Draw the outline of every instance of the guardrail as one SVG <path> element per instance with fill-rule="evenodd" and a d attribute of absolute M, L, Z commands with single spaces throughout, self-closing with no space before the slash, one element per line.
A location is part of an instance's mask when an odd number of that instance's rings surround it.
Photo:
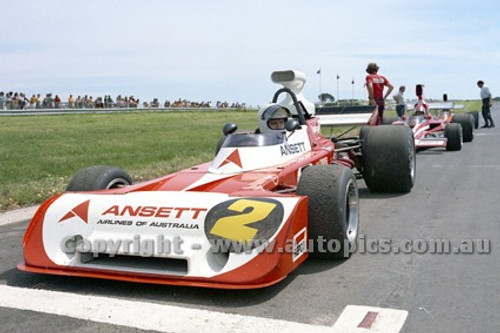
<path fill-rule="evenodd" d="M 0 110 L 0 116 L 23 116 L 54 115 L 77 114 L 106 114 L 115 113 L 138 112 L 198 112 L 233 111 L 245 112 L 246 111 L 256 111 L 256 109 L 251 108 L 239 109 L 229 108 L 225 109 L 215 108 L 207 108 L 199 107 L 201 108 L 178 107 L 166 108 L 108 108 L 86 109 L 71 109 L 67 108 L 57 109 L 39 109 L 31 110 L 33 109 L 21 110 Z"/>

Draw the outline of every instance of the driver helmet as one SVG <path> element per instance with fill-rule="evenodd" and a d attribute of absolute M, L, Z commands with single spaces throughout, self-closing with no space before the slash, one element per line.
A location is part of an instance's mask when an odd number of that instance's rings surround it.
<path fill-rule="evenodd" d="M 259 128 L 261 132 L 283 131 L 285 128 L 285 124 L 288 118 L 291 117 L 291 112 L 287 108 L 282 106 L 278 104 L 272 104 L 262 109 L 259 113 Z"/>

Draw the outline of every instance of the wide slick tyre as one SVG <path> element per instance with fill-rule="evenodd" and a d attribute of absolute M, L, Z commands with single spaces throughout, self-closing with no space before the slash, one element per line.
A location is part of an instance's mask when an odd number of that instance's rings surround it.
<path fill-rule="evenodd" d="M 469 114 L 465 113 L 463 114 L 458 114 L 454 115 L 451 121 L 451 123 L 457 123 L 461 125 L 462 129 L 462 134 L 463 142 L 469 142 L 473 141 L 474 131 L 474 117 Z"/>
<path fill-rule="evenodd" d="M 360 140 L 363 140 L 367 131 L 371 128 L 371 126 L 365 125 L 361 127 L 358 135 Z"/>
<path fill-rule="evenodd" d="M 411 129 L 406 126 L 376 126 L 368 129 L 364 134 L 362 150 L 363 154 L 363 177 L 367 186 L 371 192 L 410 192 L 414 185 L 416 174 L 416 155 L 414 138 Z"/>
<path fill-rule="evenodd" d="M 308 196 L 308 232 L 313 248 L 309 250 L 312 257 L 327 259 L 344 259 L 349 257 L 351 247 L 356 242 L 359 228 L 359 200 L 356 179 L 352 170 L 341 165 L 324 165 L 320 166 L 309 166 L 303 171 L 297 187 L 297 195 Z"/>
<path fill-rule="evenodd" d="M 446 150 L 451 151 L 458 151 L 462 149 L 463 144 L 463 140 L 462 135 L 463 133 L 461 125 L 458 123 L 451 123 L 447 125 L 446 126 L 444 130 L 444 135 L 447 140 Z"/>
<path fill-rule="evenodd" d="M 382 124 L 385 125 L 391 125 L 396 121 L 399 119 L 396 117 L 384 117 L 383 120 Z"/>
<path fill-rule="evenodd" d="M 132 184 L 132 178 L 127 172 L 119 168 L 111 166 L 92 166 L 81 170 L 76 173 L 71 180 L 66 189 L 66 191 L 92 191 L 116 188 L 127 186 Z"/>
<path fill-rule="evenodd" d="M 479 112 L 477 111 L 469 111 L 465 113 L 472 115 L 473 116 L 474 128 L 477 129 L 479 128 Z"/>

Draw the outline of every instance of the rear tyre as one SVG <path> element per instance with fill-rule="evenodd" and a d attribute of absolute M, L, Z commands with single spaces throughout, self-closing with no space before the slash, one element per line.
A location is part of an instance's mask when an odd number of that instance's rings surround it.
<path fill-rule="evenodd" d="M 66 189 L 66 191 L 92 191 L 116 188 L 132 185 L 132 178 L 127 172 L 119 168 L 110 166 L 92 166 L 81 170 L 76 173 L 71 180 Z"/>
<path fill-rule="evenodd" d="M 363 169 L 363 158 L 361 154 L 356 154 L 356 161 L 355 166 L 356 164 L 356 168 L 362 175 Z M 369 126 L 365 125 L 360 128 L 359 134 L 358 136 L 361 143 L 364 141 L 365 133 L 369 130 L 371 126 Z"/>
<path fill-rule="evenodd" d="M 324 165 L 320 166 L 309 166 L 303 171 L 297 187 L 297 194 L 308 197 L 309 240 L 313 240 L 314 248 L 310 255 L 317 258 L 332 259 L 344 259 L 350 257 L 350 250 L 356 241 L 359 227 L 359 204 L 358 191 L 355 177 L 351 169 L 338 165 Z"/>
<path fill-rule="evenodd" d="M 452 123 L 456 123 L 460 124 L 462 128 L 462 132 L 463 142 L 470 142 L 473 140 L 474 124 L 474 119 L 472 115 L 463 113 L 465 114 L 458 114 L 454 115 L 451 121 Z"/>
<path fill-rule="evenodd" d="M 370 128 L 372 126 L 370 126 L 364 125 L 366 126 L 362 126 L 359 133 L 359 138 L 361 141 L 364 140 L 365 134 Z"/>
<path fill-rule="evenodd" d="M 473 119 L 474 124 L 474 128 L 477 129 L 479 128 L 479 112 L 477 111 L 468 111 L 470 112 L 465 112 L 473 116 L 474 120 Z"/>
<path fill-rule="evenodd" d="M 375 126 L 366 131 L 362 148 L 363 156 L 363 177 L 368 188 L 373 192 L 410 192 L 414 185 L 416 173 L 416 162 L 414 138 L 411 129 L 406 126 Z"/>
<path fill-rule="evenodd" d="M 398 120 L 398 118 L 396 117 L 384 117 L 383 120 L 383 125 L 390 125 L 394 122 Z"/>
<path fill-rule="evenodd" d="M 447 140 L 446 150 L 451 151 L 457 151 L 461 150 L 463 143 L 462 133 L 463 133 L 461 125 L 458 123 L 451 123 L 447 125 L 446 126 L 444 130 L 444 135 Z"/>

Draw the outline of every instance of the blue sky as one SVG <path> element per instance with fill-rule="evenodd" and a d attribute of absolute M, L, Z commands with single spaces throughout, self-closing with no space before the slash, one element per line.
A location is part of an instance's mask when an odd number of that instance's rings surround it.
<path fill-rule="evenodd" d="M 337 95 L 337 72 L 340 98 L 351 98 L 354 89 L 354 98 L 364 98 L 364 70 L 368 62 L 378 62 L 381 72 L 395 85 L 407 85 L 407 97 L 413 97 L 415 83 L 425 83 L 425 96 L 438 99 L 446 92 L 450 98 L 478 99 L 477 79 L 483 79 L 497 97 L 500 93 L 500 2 L 492 0 L 477 2 L 457 0 L 388 1 L 266 0 L 203 0 L 87 1 L 55 0 L 34 1 L 18 0 L 14 2 L 2 0 L 0 51 L 1 59 L 0 90 L 33 93 L 57 93 L 65 99 L 69 95 L 134 95 L 143 101 L 158 97 L 161 101 L 182 98 L 197 101 L 225 100 L 256 105 L 268 102 L 277 88 L 270 80 L 271 71 L 282 69 L 299 69 L 307 74 L 306 96 L 314 102 L 319 92 L 319 76 L 315 72 L 321 67 L 322 91 Z"/>

